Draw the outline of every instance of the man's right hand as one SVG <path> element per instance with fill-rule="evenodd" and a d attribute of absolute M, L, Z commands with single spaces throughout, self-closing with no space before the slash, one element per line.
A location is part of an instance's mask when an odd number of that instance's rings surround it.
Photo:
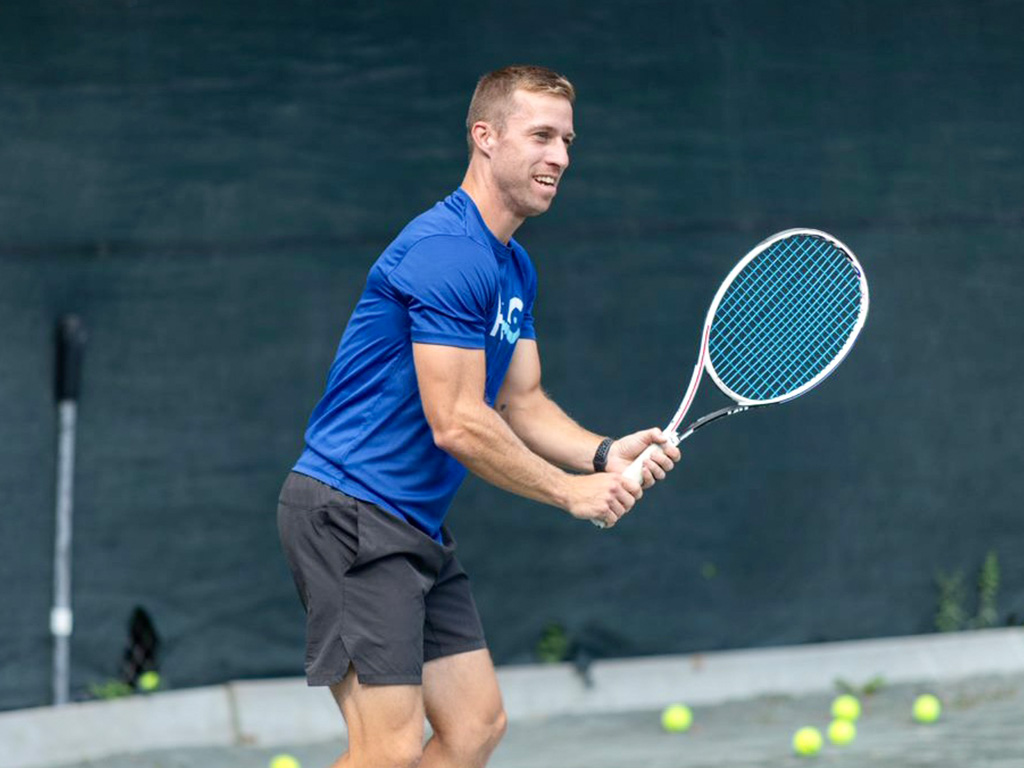
<path fill-rule="evenodd" d="M 576 518 L 601 522 L 606 529 L 614 526 L 619 519 L 633 508 L 634 504 L 643 496 L 641 485 L 614 471 L 587 475 L 571 476 L 569 483 L 569 498 L 566 510 Z"/>

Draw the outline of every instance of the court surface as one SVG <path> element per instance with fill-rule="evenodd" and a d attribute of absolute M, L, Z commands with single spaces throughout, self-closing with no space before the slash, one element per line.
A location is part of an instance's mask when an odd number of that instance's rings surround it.
<path fill-rule="evenodd" d="M 1024 764 L 1024 675 L 1018 674 L 924 684 L 883 686 L 877 693 L 862 697 L 863 709 L 856 740 L 846 748 L 827 745 L 815 759 L 794 756 L 789 745 L 793 731 L 810 724 L 824 731 L 828 724 L 831 693 L 789 697 L 765 697 L 695 708 L 693 728 L 685 734 L 667 734 L 661 730 L 658 711 L 642 711 L 611 715 L 565 716 L 516 720 L 489 765 L 495 768 L 768 768 L 821 765 L 838 768 L 870 766 L 893 768 L 1022 768 Z M 342 741 L 255 749 L 245 747 L 162 750 L 74 764 L 74 768 L 264 768 L 272 755 L 285 751 L 299 759 L 303 768 L 326 768 L 341 753 Z M 911 706 L 916 694 L 932 692 L 944 701 L 943 717 L 933 725 L 919 725 L 911 719 Z"/>

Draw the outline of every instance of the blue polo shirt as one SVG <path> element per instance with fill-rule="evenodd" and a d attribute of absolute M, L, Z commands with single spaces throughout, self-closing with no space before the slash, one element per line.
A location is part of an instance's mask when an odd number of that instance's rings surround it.
<path fill-rule="evenodd" d="M 403 518 L 440 542 L 441 524 L 467 469 L 436 445 L 421 405 L 412 354 L 412 342 L 485 350 L 486 366 L 485 400 L 492 407 L 508 368 L 518 338 L 535 339 L 532 311 L 537 288 L 536 273 L 526 251 L 513 239 L 505 246 L 489 231 L 471 198 L 461 188 L 409 223 L 384 251 L 369 272 L 365 289 L 350 319 L 329 372 L 326 391 L 314 409 L 305 436 L 306 446 L 294 469 Z"/>

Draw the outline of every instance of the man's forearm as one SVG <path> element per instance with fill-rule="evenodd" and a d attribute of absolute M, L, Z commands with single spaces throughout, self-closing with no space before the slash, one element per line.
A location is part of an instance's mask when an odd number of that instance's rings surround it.
<path fill-rule="evenodd" d="M 513 431 L 530 450 L 552 463 L 579 472 L 593 472 L 593 460 L 595 452 L 603 437 L 582 427 L 570 417 L 552 400 L 539 389 L 529 397 L 516 402 L 498 402 L 498 409 Z"/>
<path fill-rule="evenodd" d="M 457 459 L 472 472 L 492 484 L 519 495 L 564 509 L 568 508 L 568 475 L 530 449 L 498 414 L 481 401 L 478 406 L 469 407 L 454 421 L 458 426 L 441 433 L 435 433 L 435 440 L 440 447 Z"/>

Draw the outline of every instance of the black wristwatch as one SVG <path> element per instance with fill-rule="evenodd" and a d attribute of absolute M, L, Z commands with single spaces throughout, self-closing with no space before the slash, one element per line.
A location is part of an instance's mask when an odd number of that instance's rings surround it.
<path fill-rule="evenodd" d="M 603 472 L 606 470 L 608 455 L 611 447 L 615 440 L 610 437 L 606 437 L 600 443 L 595 453 L 593 460 L 593 465 L 595 473 Z"/>

